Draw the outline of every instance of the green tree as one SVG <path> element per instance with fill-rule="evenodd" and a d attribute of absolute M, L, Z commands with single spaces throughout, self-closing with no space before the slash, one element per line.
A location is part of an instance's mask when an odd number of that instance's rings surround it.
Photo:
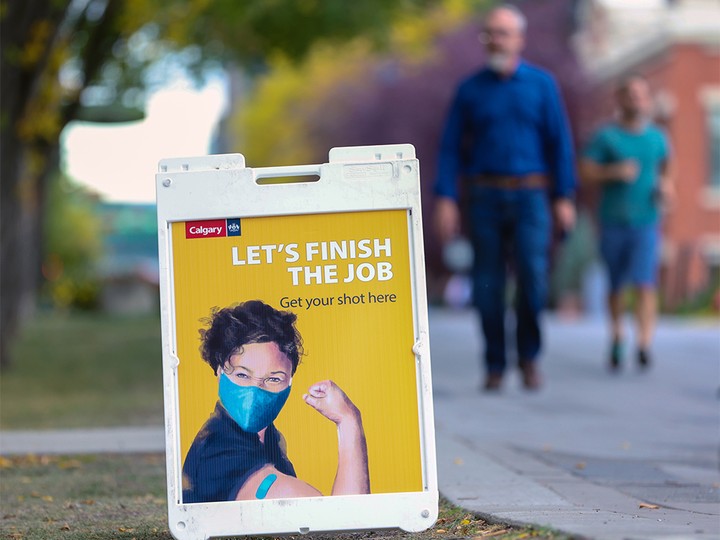
<path fill-rule="evenodd" d="M 97 273 L 97 266 L 102 250 L 102 223 L 98 213 L 98 201 L 96 196 L 74 184 L 66 176 L 60 176 L 50 182 L 44 235 L 46 248 L 42 260 L 42 274 L 45 280 L 45 293 L 54 306 L 63 308 L 73 306 L 84 308 L 94 308 L 98 300 L 99 288 Z"/>
<path fill-rule="evenodd" d="M 0 367 L 9 365 L 9 348 L 21 322 L 30 315 L 34 307 L 35 292 L 40 282 L 41 254 L 43 250 L 43 218 L 46 205 L 49 177 L 57 170 L 60 133 L 66 124 L 79 116 L 84 91 L 99 78 L 107 57 L 111 57 L 114 44 L 122 35 L 117 21 L 123 5 L 118 0 L 77 2 L 54 0 L 27 0 L 23 2 L 3 1 L 0 5 L 0 28 L 2 43 L 0 62 L 0 182 L 1 248 L 0 261 Z"/>
<path fill-rule="evenodd" d="M 48 179 L 58 165 L 59 134 L 70 121 L 80 118 L 108 121 L 125 120 L 142 101 L 143 89 L 153 80 L 147 76 L 147 68 L 174 51 L 184 64 L 198 74 L 212 62 L 232 62 L 251 70 L 263 69 L 265 57 L 279 55 L 299 60 L 318 40 L 341 41 L 364 32 L 381 43 L 393 18 L 424 5 L 428 0 L 364 0 L 360 2 L 340 2 L 336 0 L 101 0 L 0 0 L 0 36 L 2 48 L 0 62 L 0 212 L 1 216 L 0 291 L 0 367 L 10 364 L 9 348 L 21 322 L 31 313 L 40 277 L 40 254 L 43 250 L 42 219 L 46 205 Z"/>

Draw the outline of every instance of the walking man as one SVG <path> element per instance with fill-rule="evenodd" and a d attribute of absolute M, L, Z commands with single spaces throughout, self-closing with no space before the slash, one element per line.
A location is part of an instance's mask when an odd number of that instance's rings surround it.
<path fill-rule="evenodd" d="M 576 183 L 571 135 L 560 93 L 552 75 L 522 59 L 526 18 L 514 5 L 504 4 L 491 10 L 484 22 L 481 38 L 487 53 L 486 67 L 460 83 L 451 106 L 442 138 L 436 185 L 435 225 L 441 241 L 446 243 L 460 232 L 461 218 L 458 202 L 461 186 L 468 199 L 466 216 L 475 252 L 473 275 L 473 302 L 480 315 L 485 342 L 485 391 L 500 390 L 506 366 L 505 319 L 505 287 L 508 255 L 512 259 L 517 280 L 516 327 L 518 362 L 524 387 L 531 391 L 541 387 L 541 376 L 537 366 L 541 345 L 540 315 L 547 299 L 548 262 L 553 216 L 558 230 L 568 230 L 574 225 L 575 213 L 573 200 Z"/>
<path fill-rule="evenodd" d="M 650 347 L 656 319 L 657 305 L 656 289 L 660 241 L 660 203 L 672 196 L 672 186 L 668 171 L 669 143 L 664 133 L 650 121 L 652 102 L 649 84 L 644 78 L 634 75 L 622 81 L 616 91 L 616 100 L 619 110 L 618 119 L 601 128 L 586 147 L 581 164 L 581 174 L 584 181 L 600 183 L 602 187 L 599 215 L 600 225 L 600 251 L 609 272 L 610 290 L 608 300 L 612 338 L 609 362 L 610 370 L 617 371 L 622 364 L 624 335 L 622 323 L 624 290 L 627 285 L 633 285 L 636 293 L 637 343 L 637 362 L 640 369 L 650 366 Z"/>

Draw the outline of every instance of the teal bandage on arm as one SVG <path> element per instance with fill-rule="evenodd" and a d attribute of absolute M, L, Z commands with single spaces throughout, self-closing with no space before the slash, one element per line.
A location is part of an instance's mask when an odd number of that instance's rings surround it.
<path fill-rule="evenodd" d="M 270 488 L 277 479 L 277 474 L 269 474 L 261 483 L 258 487 L 256 494 L 256 499 L 264 499 L 266 496 Z"/>

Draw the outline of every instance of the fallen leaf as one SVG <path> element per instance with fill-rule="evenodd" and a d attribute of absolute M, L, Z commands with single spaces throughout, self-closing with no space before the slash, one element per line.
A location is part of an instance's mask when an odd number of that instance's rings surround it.
<path fill-rule="evenodd" d="M 470 520 L 466 519 L 464 519 L 461 521 L 461 525 L 467 525 L 471 523 Z"/>
<path fill-rule="evenodd" d="M 41 499 L 46 502 L 51 502 L 53 501 L 53 497 L 48 495 L 44 495 L 46 496 L 42 496 Z"/>
<path fill-rule="evenodd" d="M 79 461 L 75 459 L 71 459 L 67 460 L 63 460 L 58 463 L 58 468 L 66 470 L 67 469 L 77 469 L 82 467 L 82 463 Z"/>
<path fill-rule="evenodd" d="M 60 530 L 67 531 L 71 530 L 70 529 L 70 527 L 66 522 L 61 528 L 60 526 Z"/>
<path fill-rule="evenodd" d="M 478 536 L 473 537 L 473 540 L 494 537 L 492 536 L 497 536 L 510 532 L 510 530 L 508 529 L 500 529 L 502 530 L 490 531 L 482 534 Z"/>
<path fill-rule="evenodd" d="M 586 468 L 586 463 L 584 462 L 577 462 L 575 466 L 576 469 L 583 470 Z"/>
<path fill-rule="evenodd" d="M 134 532 L 134 530 L 133 528 L 119 527 L 118 530 L 119 532 L 123 532 L 123 533 L 127 532 L 130 533 Z"/>
<path fill-rule="evenodd" d="M 441 534 L 448 532 L 444 529 L 438 529 L 434 532 Z"/>
<path fill-rule="evenodd" d="M 657 505 L 648 503 L 640 503 L 639 506 L 639 508 L 651 509 L 657 509 L 661 508 Z"/>
<path fill-rule="evenodd" d="M 95 503 L 96 502 L 92 499 L 87 499 L 79 502 L 81 502 L 81 504 L 88 505 L 94 505 Z"/>
<path fill-rule="evenodd" d="M 12 468 L 13 466 L 13 462 L 9 459 L 6 458 L 2 456 L 0 456 L 0 469 L 5 469 Z"/>
<path fill-rule="evenodd" d="M 454 464 L 459 466 L 464 465 L 464 461 L 462 458 L 458 457 L 454 459 Z"/>

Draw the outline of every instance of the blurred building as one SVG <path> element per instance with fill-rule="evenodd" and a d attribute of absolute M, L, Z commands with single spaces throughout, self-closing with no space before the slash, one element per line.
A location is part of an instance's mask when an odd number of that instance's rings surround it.
<path fill-rule="evenodd" d="M 110 313 L 127 314 L 156 313 L 159 308 L 159 270 L 156 208 L 154 204 L 108 203 L 99 203 L 98 212 L 102 220 L 103 242 L 103 255 L 99 264 L 99 278 L 101 283 L 100 304 L 102 310 Z"/>
<path fill-rule="evenodd" d="M 673 145 L 677 196 L 664 224 L 662 291 L 667 307 L 673 307 L 720 283 L 720 2 L 715 0 L 578 0 L 576 4 L 577 30 L 572 42 L 591 88 L 582 112 L 580 136 L 583 141 L 598 124 L 613 115 L 613 89 L 618 79 L 631 73 L 640 73 L 648 79 L 656 93 L 656 117 L 667 129 Z"/>

